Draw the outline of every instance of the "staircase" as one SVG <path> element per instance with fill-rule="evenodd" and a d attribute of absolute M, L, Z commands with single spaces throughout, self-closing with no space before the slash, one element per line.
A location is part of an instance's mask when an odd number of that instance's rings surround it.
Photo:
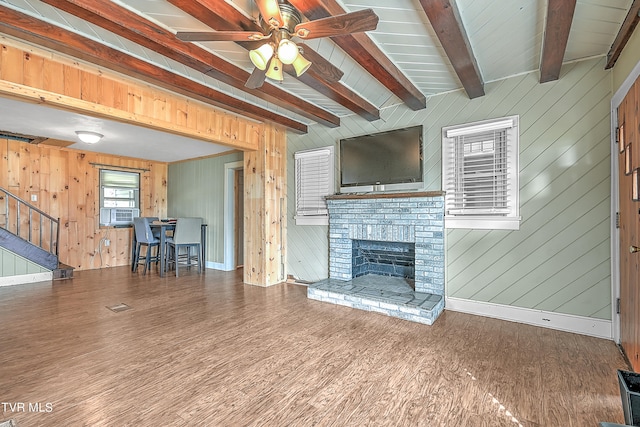
<path fill-rule="evenodd" d="M 52 271 L 54 280 L 59 279 L 73 278 L 73 268 L 59 262 L 58 254 L 59 230 L 59 219 L 54 218 L 32 205 L 0 187 L 0 246 L 37 264 L 44 268 Z"/>

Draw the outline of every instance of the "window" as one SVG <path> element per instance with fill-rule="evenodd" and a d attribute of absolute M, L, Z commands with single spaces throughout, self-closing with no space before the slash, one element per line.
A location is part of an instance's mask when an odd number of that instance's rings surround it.
<path fill-rule="evenodd" d="M 333 194 L 335 190 L 334 167 L 334 146 L 329 146 L 323 148 L 296 152 L 295 157 L 296 225 L 328 225 L 328 211 L 325 196 Z"/>
<path fill-rule="evenodd" d="M 100 172 L 100 208 L 106 207 L 107 208 L 119 207 L 140 208 L 139 202 L 140 174 L 133 172 L 129 172 L 101 169 Z"/>
<path fill-rule="evenodd" d="M 518 154 L 519 150 L 519 116 L 510 117 L 443 128 L 443 188 L 445 192 L 445 227 L 450 228 L 503 229 L 518 230 L 520 221 L 519 212 Z"/>

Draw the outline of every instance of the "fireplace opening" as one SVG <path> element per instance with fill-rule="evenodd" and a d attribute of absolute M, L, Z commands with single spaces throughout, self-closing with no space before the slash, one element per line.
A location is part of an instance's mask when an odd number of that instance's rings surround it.
<path fill-rule="evenodd" d="M 400 277 L 406 279 L 409 284 L 414 288 L 415 270 L 415 244 L 407 242 L 394 242 L 362 240 L 353 240 L 352 245 L 352 272 L 353 278 L 359 277 L 370 274 L 385 276 Z"/>

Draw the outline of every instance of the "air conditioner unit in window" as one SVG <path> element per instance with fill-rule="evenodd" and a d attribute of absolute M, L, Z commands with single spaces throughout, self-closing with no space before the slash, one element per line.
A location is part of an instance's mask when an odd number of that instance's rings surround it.
<path fill-rule="evenodd" d="M 133 218 L 140 216 L 140 210 L 137 208 L 100 208 L 100 225 L 112 226 L 123 225 L 129 225 L 133 224 Z"/>

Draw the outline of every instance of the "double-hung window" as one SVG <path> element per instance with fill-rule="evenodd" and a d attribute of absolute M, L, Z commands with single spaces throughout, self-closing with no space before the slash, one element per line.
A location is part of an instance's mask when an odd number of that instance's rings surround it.
<path fill-rule="evenodd" d="M 325 197 L 334 193 L 335 189 L 334 156 L 334 146 L 329 146 L 318 149 L 299 151 L 295 153 L 295 167 L 296 225 L 328 225 L 328 211 Z"/>
<path fill-rule="evenodd" d="M 445 227 L 451 228 L 504 229 L 515 230 L 519 229 L 519 185 L 518 180 L 519 116 L 503 118 L 443 128 L 443 172 L 443 188 L 445 192 Z"/>
<path fill-rule="evenodd" d="M 100 169 L 100 208 L 140 208 L 140 174 L 135 172 L 129 172 L 114 170 Z"/>

